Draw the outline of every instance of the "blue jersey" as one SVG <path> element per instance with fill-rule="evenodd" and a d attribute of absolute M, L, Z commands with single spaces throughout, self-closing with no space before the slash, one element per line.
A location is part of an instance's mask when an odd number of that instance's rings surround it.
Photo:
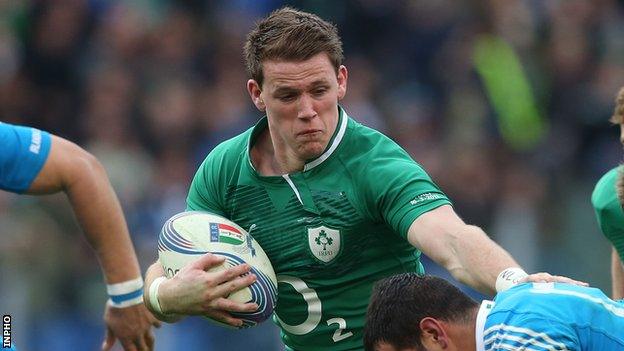
<path fill-rule="evenodd" d="M 0 122 L 0 189 L 20 193 L 27 190 L 42 168 L 49 154 L 51 143 L 51 137 L 49 133 L 32 128 L 13 125 Z"/>
<path fill-rule="evenodd" d="M 494 302 L 484 301 L 477 317 L 477 351 L 509 350 L 554 351 L 558 350 L 577 351 L 599 350 L 604 351 L 624 350 L 624 301 L 617 302 L 610 299 L 598 289 L 567 284 L 551 283 L 530 283 L 519 285 L 497 295 Z"/>

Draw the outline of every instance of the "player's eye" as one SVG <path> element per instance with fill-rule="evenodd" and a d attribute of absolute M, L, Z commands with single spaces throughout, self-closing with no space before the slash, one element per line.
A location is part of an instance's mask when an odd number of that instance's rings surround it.
<path fill-rule="evenodd" d="M 327 92 L 327 88 L 319 88 L 312 91 L 313 95 L 317 96 L 321 96 Z"/>
<path fill-rule="evenodd" d="M 295 100 L 296 99 L 296 95 L 294 94 L 288 94 L 286 95 L 278 96 L 278 99 L 283 102 L 291 102 Z"/>

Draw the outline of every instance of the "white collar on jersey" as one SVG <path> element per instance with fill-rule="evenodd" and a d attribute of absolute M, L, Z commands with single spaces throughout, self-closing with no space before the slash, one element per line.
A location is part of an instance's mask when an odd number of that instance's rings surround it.
<path fill-rule="evenodd" d="M 477 315 L 476 322 L 475 330 L 476 346 L 476 351 L 485 351 L 484 340 L 484 331 L 486 319 L 491 310 L 495 305 L 494 301 L 487 300 L 483 300 Z"/>
<path fill-rule="evenodd" d="M 332 153 L 336 150 L 343 138 L 345 134 L 349 117 L 348 116 L 342 107 L 339 106 L 339 119 L 338 124 L 337 131 L 335 135 L 330 142 L 331 144 L 326 148 L 325 152 L 315 159 L 305 164 L 303 171 L 305 172 L 310 170 L 314 168 L 319 165 L 332 155 Z"/>
<path fill-rule="evenodd" d="M 316 167 L 330 157 L 340 144 L 346 132 L 349 117 L 341 106 L 338 106 L 339 113 L 338 124 L 336 131 L 330 140 L 330 144 L 320 156 L 306 163 L 304 166 L 303 173 Z M 256 132 L 254 130 L 248 142 L 247 147 L 248 161 L 251 168 L 255 170 L 251 157 L 251 149 L 253 141 L 253 136 Z M 260 125 L 262 121 L 256 125 L 256 126 Z M 267 119 L 266 115 L 263 119 Z"/>

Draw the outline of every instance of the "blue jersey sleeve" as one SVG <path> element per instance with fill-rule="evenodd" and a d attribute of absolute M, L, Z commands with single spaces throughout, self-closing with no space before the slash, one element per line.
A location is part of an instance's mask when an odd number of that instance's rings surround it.
<path fill-rule="evenodd" d="M 0 145 L 2 145 L 2 152 L 0 152 L 0 189 L 7 190 L 12 192 L 21 193 L 27 190 L 42 168 L 49 154 L 51 143 L 51 137 L 49 133 L 33 128 L 13 125 L 0 122 Z"/>

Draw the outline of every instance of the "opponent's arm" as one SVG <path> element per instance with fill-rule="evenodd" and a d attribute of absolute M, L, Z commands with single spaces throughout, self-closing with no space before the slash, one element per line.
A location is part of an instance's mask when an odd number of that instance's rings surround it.
<path fill-rule="evenodd" d="M 624 299 L 624 266 L 615 248 L 612 248 L 612 265 L 611 269 L 612 283 L 612 292 L 614 300 Z"/>
<path fill-rule="evenodd" d="M 237 265 L 224 270 L 209 272 L 211 268 L 221 265 L 226 258 L 208 253 L 183 268 L 170 279 L 166 279 L 164 270 L 159 262 L 152 264 L 146 273 L 146 282 L 144 290 L 144 300 L 149 309 L 160 319 L 167 322 L 174 322 L 180 319 L 180 315 L 203 315 L 236 327 L 243 326 L 243 320 L 231 316 L 230 312 L 252 312 L 258 310 L 258 305 L 254 303 L 238 303 L 226 298 L 232 293 L 256 282 L 256 277 L 253 273 L 242 276 L 250 271 L 250 266 L 246 264 Z"/>
<path fill-rule="evenodd" d="M 132 244 L 121 208 L 103 167 L 95 157 L 78 146 L 62 138 L 52 136 L 52 141 L 50 153 L 42 169 L 26 193 L 33 194 L 47 194 L 62 191 L 66 193 L 76 216 L 89 242 L 95 251 L 101 264 L 107 283 L 111 284 L 130 280 L 141 276 L 139 265 Z"/>
<path fill-rule="evenodd" d="M 42 169 L 34 180 L 27 192 L 31 194 L 44 194 L 62 191 L 66 193 L 76 216 L 89 242 L 95 251 L 101 265 L 106 281 L 109 285 L 134 280 L 140 280 L 141 274 L 120 204 L 110 184 L 104 168 L 95 157 L 75 144 L 56 136 L 52 136 L 50 153 Z M 138 300 L 138 303 L 124 308 L 114 308 L 107 304 L 105 318 L 108 327 L 106 339 L 102 349 L 110 349 L 117 337 L 126 350 L 152 350 L 154 341 L 150 325 L 158 323 Z"/>
<path fill-rule="evenodd" d="M 496 283 L 500 273 L 511 267 L 520 267 L 511 255 L 489 238 L 479 227 L 465 224 L 457 215 L 450 205 L 443 205 L 420 216 L 413 222 L 408 231 L 408 241 L 450 272 L 455 279 L 484 293 L 493 294 L 496 290 Z M 553 276 L 547 273 L 536 273 L 525 277 L 520 281 L 554 281 L 587 285 L 565 277 Z"/>

